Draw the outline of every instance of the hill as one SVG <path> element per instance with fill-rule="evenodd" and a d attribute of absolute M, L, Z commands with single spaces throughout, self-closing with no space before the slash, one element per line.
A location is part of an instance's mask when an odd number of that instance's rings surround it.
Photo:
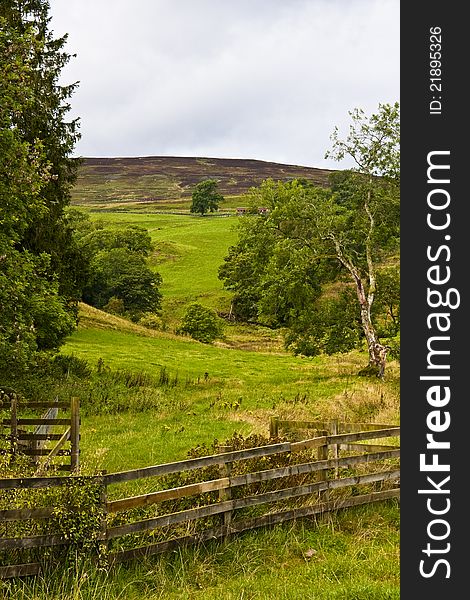
<path fill-rule="evenodd" d="M 213 178 L 218 181 L 219 191 L 225 196 L 238 197 L 244 194 L 253 186 L 257 186 L 266 178 L 285 181 L 297 178 L 305 178 L 320 186 L 326 186 L 331 170 L 246 159 L 236 159 L 156 156 L 152 157 L 107 158 L 84 158 L 79 168 L 78 179 L 72 191 L 72 204 L 106 207 L 107 204 L 115 208 L 122 204 L 137 203 L 146 205 L 155 204 L 162 209 L 187 207 L 194 185 L 204 179 Z"/>

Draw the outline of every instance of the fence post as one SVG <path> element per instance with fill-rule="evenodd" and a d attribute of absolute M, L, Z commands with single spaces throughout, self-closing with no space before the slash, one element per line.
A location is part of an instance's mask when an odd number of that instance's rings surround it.
<path fill-rule="evenodd" d="M 103 470 L 101 473 L 100 499 L 100 503 L 102 511 L 101 523 L 100 540 L 100 545 L 101 547 L 99 551 L 100 555 L 99 558 L 107 561 L 108 548 L 107 531 L 107 496 L 108 498 L 107 489 L 107 478 L 106 480 L 107 471 Z"/>
<path fill-rule="evenodd" d="M 79 450 L 80 430 L 79 397 L 71 397 L 71 432 L 70 436 L 71 446 L 71 472 L 78 470 L 79 466 Z"/>
<path fill-rule="evenodd" d="M 270 419 L 270 438 L 277 438 L 279 433 L 279 417 L 277 416 L 272 416 Z"/>
<path fill-rule="evenodd" d="M 39 463 L 39 452 L 38 454 L 39 447 L 39 443 L 37 439 L 31 439 L 29 443 L 29 449 L 31 452 L 31 461 L 33 465 L 33 466 L 37 467 Z"/>
<path fill-rule="evenodd" d="M 229 538 L 229 532 L 232 519 L 232 510 L 223 513 L 222 515 L 223 519 L 224 533 L 223 539 L 226 540 Z M 219 473 L 221 478 L 230 477 L 231 475 L 232 467 L 232 463 L 219 463 Z M 232 498 L 231 492 L 231 488 L 230 487 L 221 489 L 219 491 L 219 501 L 223 502 Z M 219 453 L 223 453 L 232 451 L 234 449 L 230 446 L 219 445 L 217 449 Z"/>
<path fill-rule="evenodd" d="M 318 447 L 318 459 L 319 461 L 328 459 L 328 444 L 326 444 Z M 326 469 L 324 469 L 318 472 L 318 481 L 326 481 L 328 478 L 328 474 Z M 327 436 L 329 432 L 325 430 L 320 430 L 317 432 L 319 436 Z M 321 492 L 320 490 L 319 497 L 323 497 L 327 495 L 326 492 Z"/>
<path fill-rule="evenodd" d="M 332 419 L 330 423 L 330 429 L 331 435 L 337 435 L 338 433 L 338 419 Z M 337 460 L 339 457 L 339 449 L 338 444 L 334 443 L 336 444 L 332 444 L 333 458 Z M 339 470 L 337 465 L 335 468 L 335 478 L 339 477 L 338 476 Z"/>
<path fill-rule="evenodd" d="M 11 461 L 14 461 L 17 453 L 18 441 L 18 434 L 17 411 L 17 397 L 14 393 L 11 398 L 11 412 L 10 417 L 11 449 Z"/>

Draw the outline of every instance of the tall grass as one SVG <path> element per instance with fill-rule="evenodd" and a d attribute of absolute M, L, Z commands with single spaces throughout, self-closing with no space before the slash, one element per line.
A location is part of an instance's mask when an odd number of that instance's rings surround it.
<path fill-rule="evenodd" d="M 58 573 L 45 572 L 38 579 L 2 583 L 4 596 L 17 600 L 142 600 L 238 600 L 246 598 L 259 600 L 399 600 L 399 574 L 397 570 L 399 506 L 394 500 L 379 505 L 360 507 L 306 521 L 286 524 L 270 529 L 250 532 L 225 542 L 210 542 L 193 548 L 182 548 L 161 556 L 150 557 L 139 562 L 118 566 L 108 573 L 101 571 L 91 564 L 82 563 L 76 573 L 71 567 Z"/>

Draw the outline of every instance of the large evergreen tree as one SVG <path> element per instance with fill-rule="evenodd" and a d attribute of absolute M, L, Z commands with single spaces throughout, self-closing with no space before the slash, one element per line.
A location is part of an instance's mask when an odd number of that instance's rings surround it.
<path fill-rule="evenodd" d="M 67 121 L 68 100 L 76 86 L 60 86 L 59 79 L 62 69 L 71 56 L 64 51 L 66 37 L 55 39 L 50 29 L 49 2 L 42 0 L 3 0 L 0 4 L 0 288 L 0 368 L 9 373 L 29 366 L 37 351 L 57 348 L 66 335 L 73 330 L 80 289 L 80 256 L 72 241 L 71 232 L 64 210 L 69 202 L 69 194 L 76 175 L 76 161 L 70 156 L 78 137 L 78 120 Z"/>

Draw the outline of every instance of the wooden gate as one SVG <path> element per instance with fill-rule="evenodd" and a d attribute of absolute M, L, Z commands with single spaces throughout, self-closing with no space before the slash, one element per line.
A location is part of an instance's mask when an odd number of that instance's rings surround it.
<path fill-rule="evenodd" d="M 58 402 L 42 402 L 25 400 L 14 393 L 10 395 L 4 395 L 0 400 L 0 410 L 8 415 L 1 419 L 0 440 L 0 454 L 9 456 L 10 461 L 14 461 L 21 456 L 29 456 L 35 475 L 41 475 L 51 468 L 63 471 L 76 472 L 79 466 L 79 453 L 80 427 L 79 404 L 78 398 L 72 398 L 70 403 Z"/>

